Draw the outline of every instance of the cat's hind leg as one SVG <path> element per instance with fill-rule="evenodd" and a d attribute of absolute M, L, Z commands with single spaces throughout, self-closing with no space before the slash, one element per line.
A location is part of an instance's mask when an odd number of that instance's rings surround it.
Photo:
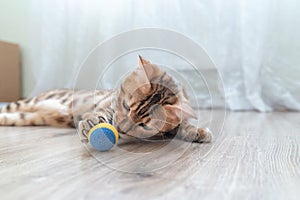
<path fill-rule="evenodd" d="M 46 122 L 45 118 L 38 113 L 24 112 L 15 112 L 13 113 L 0 113 L 0 126 L 32 126 L 47 125 Z"/>

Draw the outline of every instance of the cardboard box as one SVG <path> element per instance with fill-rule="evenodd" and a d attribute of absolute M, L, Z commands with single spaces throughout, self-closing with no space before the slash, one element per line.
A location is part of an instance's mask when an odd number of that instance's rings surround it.
<path fill-rule="evenodd" d="M 19 100 L 21 96 L 21 80 L 20 59 L 20 54 L 19 47 L 18 45 L 6 42 L 0 41 L 0 102 L 7 102 Z"/>

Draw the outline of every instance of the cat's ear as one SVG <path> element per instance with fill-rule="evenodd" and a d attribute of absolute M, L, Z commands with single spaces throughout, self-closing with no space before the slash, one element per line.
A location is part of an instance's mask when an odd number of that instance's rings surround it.
<path fill-rule="evenodd" d="M 140 68 L 144 68 L 144 65 L 149 64 L 151 64 L 150 61 L 147 60 L 143 58 L 139 55 L 138 58 L 139 56 L 139 62 L 138 67 Z"/>
<path fill-rule="evenodd" d="M 194 111 L 188 103 L 189 102 L 184 102 L 184 103 L 177 105 L 166 105 L 163 107 L 167 110 L 171 111 L 171 113 L 175 114 L 177 117 L 183 120 L 185 119 L 194 118 L 196 119 L 197 118 L 195 113 Z"/>
<path fill-rule="evenodd" d="M 161 72 L 161 70 L 154 64 L 153 64 L 149 61 L 145 59 L 139 55 L 139 58 L 138 69 L 140 69 L 144 71 L 149 80 L 151 80 L 152 77 L 158 76 Z"/>
<path fill-rule="evenodd" d="M 136 78 L 138 82 L 136 84 L 137 89 L 143 93 L 148 93 L 151 88 L 151 84 L 147 74 L 145 70 L 144 65 L 149 64 L 150 64 L 150 62 L 144 59 L 140 56 L 139 57 L 139 62 L 138 67 L 136 71 L 137 78 Z"/>

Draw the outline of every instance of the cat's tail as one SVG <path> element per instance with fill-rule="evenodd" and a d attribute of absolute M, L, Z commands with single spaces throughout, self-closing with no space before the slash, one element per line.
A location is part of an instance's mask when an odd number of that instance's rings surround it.
<path fill-rule="evenodd" d="M 16 107 L 18 107 L 18 106 L 17 102 L 13 102 L 11 103 L 7 103 L 9 104 L 3 105 L 0 109 L 0 113 L 7 113 L 14 112 L 16 111 Z"/>
<path fill-rule="evenodd" d="M 13 113 L 23 111 L 23 112 L 28 110 L 29 104 L 31 100 L 32 99 L 27 99 L 25 100 L 21 100 L 14 102 L 9 103 L 0 108 L 0 113 Z"/>

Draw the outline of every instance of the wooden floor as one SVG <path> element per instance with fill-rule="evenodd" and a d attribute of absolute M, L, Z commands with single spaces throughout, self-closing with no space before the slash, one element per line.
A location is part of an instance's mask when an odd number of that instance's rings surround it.
<path fill-rule="evenodd" d="M 212 144 L 190 144 L 175 140 L 155 143 L 123 143 L 109 152 L 104 153 L 96 152 L 85 147 L 81 144 L 75 130 L 38 127 L 31 128 L 9 127 L 0 127 L 0 199 L 127 199 L 250 199 L 300 199 L 300 113 L 292 112 L 261 113 L 249 112 L 227 113 L 225 123 L 221 133 L 217 130 L 222 126 L 223 112 L 215 112 L 212 128 L 216 135 Z M 203 112 L 204 120 L 207 113 Z"/>

